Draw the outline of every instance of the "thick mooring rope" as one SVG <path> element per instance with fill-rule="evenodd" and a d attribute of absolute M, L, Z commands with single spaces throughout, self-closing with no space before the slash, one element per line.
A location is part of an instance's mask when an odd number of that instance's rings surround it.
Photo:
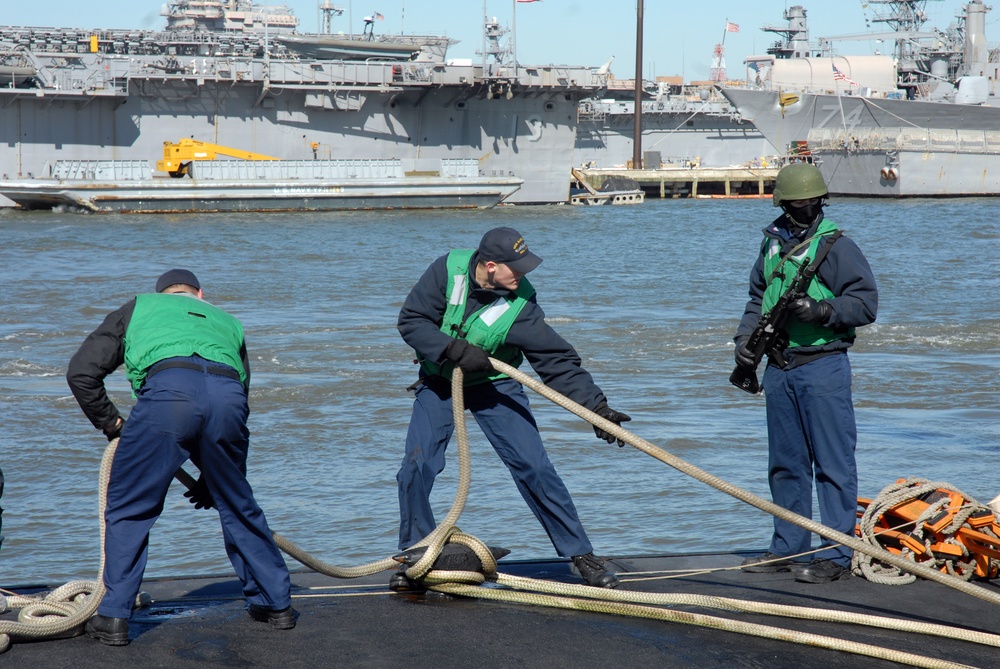
<path fill-rule="evenodd" d="M 83 580 L 70 582 L 50 592 L 42 598 L 13 595 L 8 595 L 6 599 L 11 609 L 20 609 L 17 622 L 0 620 L 0 654 L 8 650 L 12 641 L 58 638 L 77 635 L 85 622 L 95 613 L 104 593 L 103 576 L 105 556 L 104 548 L 105 530 L 104 514 L 111 466 L 118 443 L 117 437 L 109 443 L 103 455 L 100 469 L 98 495 L 101 557 L 97 580 Z"/>
<path fill-rule="evenodd" d="M 836 531 L 808 518 L 801 516 L 729 483 L 638 437 L 618 425 L 603 418 L 513 367 L 490 357 L 495 368 L 555 403 L 628 444 L 701 482 L 744 502 L 832 541 L 839 543 L 922 578 L 934 581 L 996 605 L 1000 605 L 1000 595 L 957 578 L 893 554 L 881 548 Z"/>
<path fill-rule="evenodd" d="M 886 486 L 868 506 L 858 522 L 861 538 L 871 544 L 879 544 L 877 525 L 883 515 L 900 505 L 921 498 L 928 493 L 941 490 L 951 491 L 961 495 L 965 502 L 955 513 L 951 523 L 938 533 L 945 538 L 944 543 L 961 551 L 961 557 L 950 554 L 934 555 L 935 540 L 925 536 L 924 523 L 940 511 L 949 507 L 952 501 L 950 497 L 944 496 L 936 502 L 930 503 L 918 518 L 908 523 L 904 528 L 912 538 L 924 543 L 924 552 L 928 557 L 919 560 L 927 565 L 967 581 L 975 575 L 975 558 L 955 535 L 966 523 L 970 517 L 984 511 L 993 514 L 992 509 L 951 485 L 918 478 L 910 478 Z M 852 561 L 852 570 L 872 582 L 887 585 L 902 585 L 912 583 L 917 577 L 896 567 L 883 564 L 874 556 L 855 552 Z M 912 548 L 902 546 L 901 551 L 903 556 L 911 560 L 917 559 Z M 994 536 L 992 531 L 982 527 L 979 532 Z"/>
<path fill-rule="evenodd" d="M 459 485 L 450 512 L 435 530 L 411 548 L 427 547 L 421 559 L 406 570 L 407 577 L 420 580 L 432 590 L 459 596 L 664 620 L 844 651 L 920 667 L 955 669 L 966 665 L 856 642 L 741 621 L 663 608 L 667 606 L 693 606 L 870 626 L 933 635 L 1000 647 L 1000 636 L 960 628 L 853 613 L 688 594 L 661 594 L 605 589 L 498 574 L 497 565 L 489 548 L 476 538 L 461 533 L 456 524 L 465 506 L 471 481 L 471 471 L 461 372 L 456 368 L 452 381 L 454 424 L 459 457 Z M 645 453 L 694 478 L 751 505 L 905 571 L 935 581 L 993 603 L 1000 603 L 1000 597 L 959 579 L 915 563 L 786 510 L 703 471 L 597 415 L 501 361 L 491 358 L 494 367 L 560 406 Z M 101 565 L 97 581 L 79 581 L 66 584 L 41 600 L 8 595 L 7 602 L 22 611 L 18 622 L 0 621 L 0 654 L 8 648 L 11 640 L 72 636 L 95 611 L 103 595 L 104 541 L 104 513 L 107 483 L 117 441 L 112 441 L 102 459 L 99 493 L 101 540 Z M 355 567 L 336 567 L 317 559 L 277 533 L 272 533 L 280 549 L 316 572 L 339 578 L 355 578 L 380 572 L 398 564 L 391 557 Z M 451 541 L 473 549 L 483 565 L 482 573 L 431 569 L 445 545 Z M 181 477 L 189 488 L 193 479 Z M 488 580 L 497 585 L 480 587 Z"/>

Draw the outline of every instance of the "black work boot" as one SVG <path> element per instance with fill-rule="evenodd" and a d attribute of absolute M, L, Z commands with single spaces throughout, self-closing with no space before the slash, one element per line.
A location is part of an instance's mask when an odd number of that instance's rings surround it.
<path fill-rule="evenodd" d="M 296 611 L 290 606 L 283 609 L 277 610 L 260 605 L 250 604 L 248 610 L 250 617 L 259 622 L 266 622 L 276 629 L 285 630 L 294 628 L 296 624 Z"/>
<path fill-rule="evenodd" d="M 809 564 L 796 566 L 794 570 L 794 579 L 799 582 L 822 584 L 831 582 L 843 578 L 848 578 L 852 575 L 850 569 L 829 559 L 814 559 Z"/>
<path fill-rule="evenodd" d="M 581 576 L 587 584 L 594 587 L 607 588 L 614 588 L 619 585 L 619 581 L 615 573 L 607 569 L 600 560 L 595 557 L 593 553 L 586 554 L 572 557 L 572 561 Z"/>
<path fill-rule="evenodd" d="M 89 636 L 100 641 L 104 644 L 112 646 L 123 646 L 129 644 L 128 619 L 102 616 L 98 614 L 91 617 L 85 624 L 85 632 Z"/>
<path fill-rule="evenodd" d="M 791 570 L 792 565 L 792 561 L 788 559 L 769 552 L 762 555 L 749 557 L 744 559 L 741 564 L 741 570 L 754 573 L 770 573 L 787 572 Z"/>

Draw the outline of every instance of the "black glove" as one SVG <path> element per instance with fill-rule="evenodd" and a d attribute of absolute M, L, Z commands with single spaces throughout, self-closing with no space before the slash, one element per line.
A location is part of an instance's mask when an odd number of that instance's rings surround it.
<path fill-rule="evenodd" d="M 115 425 L 111 429 L 106 428 L 102 430 L 109 442 L 120 437 L 122 431 L 125 425 L 125 420 L 119 417 L 116 421 Z"/>
<path fill-rule="evenodd" d="M 185 492 L 183 494 L 196 509 L 210 509 L 214 508 L 214 503 L 203 476 L 200 476 L 193 487 Z"/>
<path fill-rule="evenodd" d="M 471 373 L 492 372 L 494 368 L 489 361 L 487 353 L 481 348 L 469 344 L 465 339 L 457 339 L 449 344 L 445 352 L 446 358 L 453 362 L 467 374 Z"/>
<path fill-rule="evenodd" d="M 630 416 L 624 413 L 616 411 L 610 408 L 606 402 L 601 402 L 593 411 L 599 416 L 618 425 L 631 420 Z M 594 425 L 594 431 L 597 438 L 604 440 L 609 444 L 614 442 L 616 437 Z M 622 439 L 618 439 L 618 443 L 619 447 L 623 447 L 625 443 Z"/>
<path fill-rule="evenodd" d="M 793 301 L 790 307 L 793 314 L 803 323 L 824 323 L 828 318 L 833 308 L 827 303 L 822 301 L 818 302 L 810 297 L 806 296 Z"/>
<path fill-rule="evenodd" d="M 747 344 L 750 338 L 745 336 L 739 338 L 735 343 L 735 361 L 738 366 L 746 368 L 755 368 L 753 353 L 748 349 Z"/>

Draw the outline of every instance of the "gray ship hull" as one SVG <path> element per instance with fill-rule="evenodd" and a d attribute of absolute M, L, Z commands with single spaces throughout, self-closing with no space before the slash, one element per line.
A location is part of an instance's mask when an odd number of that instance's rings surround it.
<path fill-rule="evenodd" d="M 576 131 L 576 104 L 602 85 L 588 68 L 556 67 L 484 68 L 421 63 L 358 63 L 263 59 L 256 57 L 165 57 L 161 55 L 53 54 L 29 52 L 37 86 L 0 88 L 0 172 L 6 181 L 44 174 L 45 166 L 56 160 L 154 160 L 162 154 L 163 144 L 187 137 L 284 159 L 399 159 L 407 173 L 433 172 L 443 159 L 477 159 L 480 176 L 518 178 L 525 184 L 509 201 L 518 204 L 567 202 Z"/>
<path fill-rule="evenodd" d="M 876 130 L 831 131 L 813 130 L 808 135 L 808 145 L 813 161 L 821 171 L 831 193 L 855 196 L 903 197 L 914 196 L 984 196 L 1000 194 L 1000 132 L 965 130 L 922 130 L 911 128 L 883 128 Z"/>
<path fill-rule="evenodd" d="M 831 193 L 855 196 L 975 196 L 1000 194 L 1000 107 L 924 101 L 917 101 L 803 93 L 784 98 L 777 92 L 727 89 L 722 92 L 737 108 L 742 116 L 753 123 L 776 146 L 799 153 L 807 150 L 824 175 Z"/>
<path fill-rule="evenodd" d="M 698 101 L 688 103 L 674 98 L 663 102 L 647 101 L 643 102 L 641 152 L 657 152 L 663 165 L 696 164 L 709 167 L 743 165 L 756 161 L 761 162 L 781 153 L 753 124 L 743 120 L 724 102 L 710 106 Z M 634 101 L 609 101 L 582 102 L 575 152 L 575 165 L 598 168 L 622 167 L 632 160 L 634 144 Z M 644 166 L 654 169 L 658 166 Z"/>
<path fill-rule="evenodd" d="M 814 129 L 849 130 L 897 127 L 901 128 L 1000 131 L 1000 107 L 939 102 L 800 93 L 795 94 L 796 101 L 782 105 L 779 91 L 735 89 L 722 89 L 723 95 L 732 102 L 744 120 L 752 122 L 773 145 L 784 151 L 792 143 L 807 140 L 809 132 Z"/>

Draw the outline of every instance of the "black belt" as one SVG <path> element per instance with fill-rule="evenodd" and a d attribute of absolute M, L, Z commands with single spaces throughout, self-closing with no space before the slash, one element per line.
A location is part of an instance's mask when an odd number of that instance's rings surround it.
<path fill-rule="evenodd" d="M 188 369 L 196 371 L 200 371 L 229 378 L 236 380 L 240 380 L 240 376 L 238 372 L 231 367 L 211 364 L 199 364 L 194 362 L 183 360 L 168 360 L 157 363 L 148 369 L 146 376 L 147 380 L 156 373 L 168 369 Z"/>

